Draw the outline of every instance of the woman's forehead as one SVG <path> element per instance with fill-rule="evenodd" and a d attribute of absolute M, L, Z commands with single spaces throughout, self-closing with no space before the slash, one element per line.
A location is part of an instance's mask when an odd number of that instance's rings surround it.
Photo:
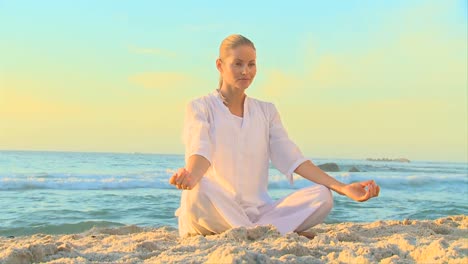
<path fill-rule="evenodd" d="M 248 61 L 255 60 L 256 58 L 256 50 L 251 47 L 246 45 L 242 45 L 231 50 L 229 55 L 234 59 L 237 60 Z"/>

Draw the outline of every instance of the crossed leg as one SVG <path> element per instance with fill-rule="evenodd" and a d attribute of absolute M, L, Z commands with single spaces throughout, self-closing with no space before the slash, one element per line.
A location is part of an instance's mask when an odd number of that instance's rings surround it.
<path fill-rule="evenodd" d="M 179 232 L 182 237 L 188 234 L 200 234 L 205 235 L 221 233 L 233 227 L 244 226 L 250 227 L 258 225 L 266 225 L 271 224 L 275 226 L 281 234 L 292 232 L 296 232 L 307 237 L 312 238 L 314 234 L 306 231 L 310 228 L 322 222 L 330 212 L 333 206 L 333 198 L 329 189 L 321 185 L 317 185 L 299 190 L 273 203 L 259 208 L 260 215 L 257 220 L 253 222 L 246 214 L 244 210 L 235 200 L 231 195 L 225 192 L 214 183 L 210 181 L 202 179 L 196 187 L 189 191 L 183 191 L 179 215 Z"/>

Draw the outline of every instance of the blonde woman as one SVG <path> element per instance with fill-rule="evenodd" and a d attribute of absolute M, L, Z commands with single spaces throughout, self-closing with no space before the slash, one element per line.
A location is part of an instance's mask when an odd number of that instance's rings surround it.
<path fill-rule="evenodd" d="M 181 203 L 176 212 L 178 219 L 180 236 L 199 234 L 205 235 L 220 233 L 234 227 L 244 226 L 248 227 L 271 224 L 275 226 L 281 234 L 296 232 L 308 237 L 313 237 L 313 233 L 305 232 L 309 228 L 322 222 L 332 209 L 333 201 L 331 190 L 357 201 L 364 201 L 379 195 L 379 186 L 372 180 L 350 184 L 341 183 L 321 170 L 303 155 L 297 146 L 289 139 L 276 108 L 272 103 L 261 101 L 247 96 L 245 92 L 255 78 L 256 72 L 256 50 L 254 44 L 243 35 L 229 35 L 221 44 L 216 66 L 220 74 L 219 88 L 207 95 L 191 101 L 187 107 L 183 135 L 185 147 L 185 168 L 180 168 L 168 181 L 182 191 Z M 267 193 L 269 160 L 275 167 L 288 178 L 292 185 L 294 173 L 316 183 L 311 187 L 301 189 L 275 202 Z"/>

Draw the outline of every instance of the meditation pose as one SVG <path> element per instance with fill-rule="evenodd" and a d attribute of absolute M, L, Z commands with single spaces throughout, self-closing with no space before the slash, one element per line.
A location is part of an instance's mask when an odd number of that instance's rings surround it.
<path fill-rule="evenodd" d="M 172 175 L 169 182 L 182 190 L 181 203 L 175 214 L 178 218 L 180 236 L 217 234 L 234 227 L 251 227 L 270 224 L 276 227 L 281 234 L 296 232 L 308 237 L 312 236 L 308 229 L 322 222 L 332 209 L 333 201 L 331 190 L 360 202 L 379 195 L 379 186 L 372 180 L 349 184 L 341 183 L 321 170 L 305 157 L 293 141 L 289 138 L 274 104 L 249 97 L 245 92 L 256 76 L 256 50 L 254 44 L 243 35 L 231 35 L 222 41 L 216 66 L 220 74 L 219 87 L 207 95 L 193 100 L 187 106 L 183 134 L 185 149 L 185 166 Z M 276 201 L 271 198 L 267 192 L 270 160 L 274 167 L 287 177 L 292 185 L 295 173 L 315 183 L 313 186 L 301 189 Z"/>

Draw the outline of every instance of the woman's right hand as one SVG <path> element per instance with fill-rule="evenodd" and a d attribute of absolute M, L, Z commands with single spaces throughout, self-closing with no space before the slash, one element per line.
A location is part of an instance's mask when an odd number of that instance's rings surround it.
<path fill-rule="evenodd" d="M 173 185 L 178 189 L 183 190 L 190 190 L 194 187 L 196 183 L 193 178 L 192 174 L 187 170 L 184 168 L 179 168 L 171 177 L 168 182 Z"/>
<path fill-rule="evenodd" d="M 180 168 L 173 174 L 169 180 L 169 183 L 175 186 L 181 190 L 190 190 L 194 188 L 198 183 L 206 172 L 210 166 L 210 162 L 204 157 L 197 154 L 195 154 L 190 156 L 187 163 L 185 168 Z"/>

